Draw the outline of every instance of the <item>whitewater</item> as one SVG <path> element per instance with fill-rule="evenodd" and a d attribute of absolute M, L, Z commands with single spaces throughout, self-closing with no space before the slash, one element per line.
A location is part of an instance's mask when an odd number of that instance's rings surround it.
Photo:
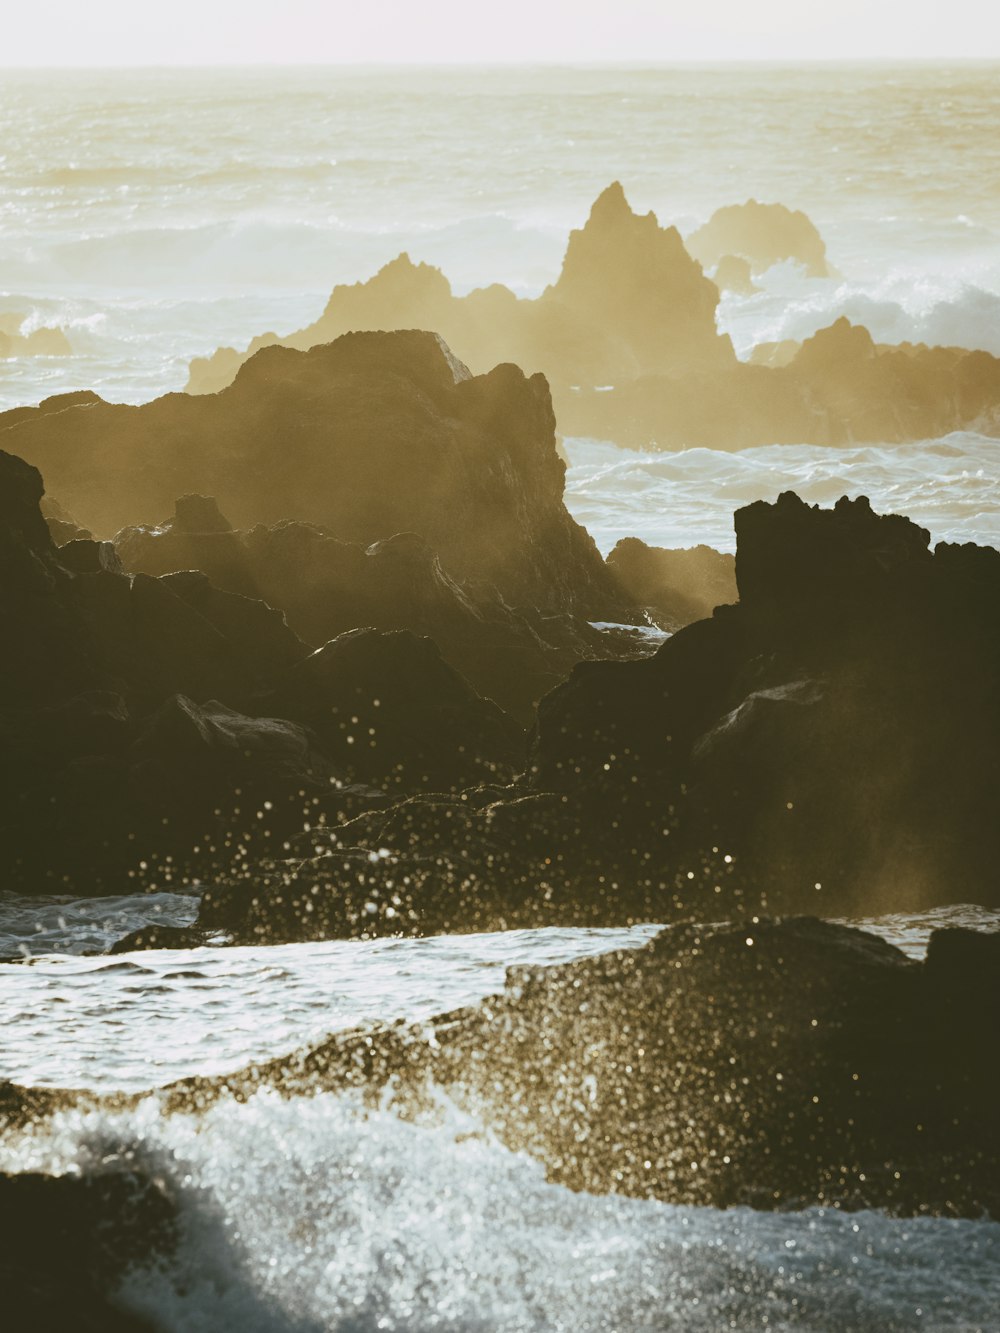
<path fill-rule="evenodd" d="M 769 271 L 752 297 L 724 296 L 718 318 L 742 357 L 758 343 L 806 337 L 844 313 L 884 341 L 927 341 L 1000 352 L 1000 69 L 969 66 L 682 69 L 23 72 L 0 75 L 0 314 L 66 333 L 70 355 L 0 357 L 0 409 L 87 387 L 112 401 L 137 402 L 184 388 L 190 358 L 315 320 L 335 283 L 363 280 L 401 251 L 441 267 L 458 293 L 497 281 L 533 296 L 556 278 L 568 235 L 611 179 L 621 179 L 635 208 L 690 233 L 718 206 L 754 198 L 804 209 L 821 231 L 837 276 L 811 280 L 790 264 Z M 850 1329 L 862 1333 L 1000 1329 L 1000 1225 L 983 1220 L 895 1219 L 878 1212 L 712 1210 L 574 1193 L 548 1183 L 538 1163 L 509 1151 L 443 1100 L 431 1121 L 412 1124 L 339 1095 L 221 1101 L 203 1115 L 162 1115 L 155 1088 L 192 1073 L 221 1074 L 361 1023 L 402 1017 L 418 1021 L 500 990 L 506 966 L 560 962 L 646 941 L 656 926 L 232 948 L 220 940 L 198 948 L 106 956 L 113 943 L 146 923 L 187 926 L 197 913 L 199 888 L 93 902 L 0 896 L 0 1077 L 36 1086 L 150 1092 L 132 1112 L 70 1110 L 4 1138 L 0 1169 L 87 1172 L 128 1160 L 169 1181 L 181 1204 L 183 1239 L 170 1263 L 131 1274 L 122 1300 L 169 1332 L 596 1330 Z M 565 439 L 568 506 L 606 552 L 624 535 L 667 546 L 734 548 L 733 508 L 792 488 L 812 503 L 867 493 L 877 508 L 909 514 L 937 539 L 1000 545 L 997 440 L 972 430 L 903 446 L 767 446 L 744 450 L 624 451 L 604 440 Z M 864 923 L 918 957 L 934 925 L 1000 926 L 998 916 L 969 907 Z"/>

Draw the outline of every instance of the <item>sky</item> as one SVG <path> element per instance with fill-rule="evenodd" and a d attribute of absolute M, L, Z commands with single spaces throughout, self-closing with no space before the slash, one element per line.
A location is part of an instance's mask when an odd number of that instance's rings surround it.
<path fill-rule="evenodd" d="M 991 0 L 800 0 L 508 0 L 300 0 L 34 0 L 9 6 L 0 29 L 0 66 L 305 63 L 563 63 L 758 60 L 1000 58 L 1000 5 Z"/>

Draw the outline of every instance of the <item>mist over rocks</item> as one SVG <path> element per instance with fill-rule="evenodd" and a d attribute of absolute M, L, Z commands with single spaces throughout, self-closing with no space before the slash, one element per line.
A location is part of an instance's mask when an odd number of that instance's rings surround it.
<path fill-rule="evenodd" d="M 828 278 L 836 276 L 827 261 L 825 243 L 811 219 L 802 210 L 792 210 L 780 203 L 767 204 L 751 199 L 743 204 L 724 206 L 716 210 L 705 224 L 686 237 L 684 242 L 688 252 L 708 270 L 734 257 L 745 260 L 755 276 L 776 264 L 791 261 L 802 266 L 811 278 Z"/>
<path fill-rule="evenodd" d="M 456 298 L 441 271 L 402 254 L 366 282 L 335 287 L 322 317 L 311 326 L 280 339 L 271 333 L 253 341 L 245 355 L 228 348 L 191 363 L 188 393 L 212 393 L 228 384 L 247 357 L 276 342 L 303 349 L 353 330 L 412 327 L 435 329 L 471 367 L 482 372 L 505 360 L 543 372 L 551 385 L 560 417 L 562 402 L 574 386 L 611 384 L 649 373 L 682 373 L 693 369 L 724 368 L 736 360 L 729 337 L 718 334 L 715 321 L 719 291 L 689 255 L 675 227 L 661 228 L 653 214 L 634 214 L 618 181 L 597 197 L 585 226 L 571 232 L 560 276 L 536 299 L 520 299 L 499 283 Z"/>
<path fill-rule="evenodd" d="M 229 519 L 240 528 L 292 519 L 318 524 L 343 541 L 366 545 L 402 532 L 416 532 L 433 546 L 452 578 L 491 583 L 510 604 L 610 621 L 627 619 L 628 610 L 593 541 L 569 515 L 563 501 L 565 466 L 555 449 L 555 424 L 546 381 L 507 364 L 475 377 L 458 363 L 435 334 L 412 332 L 351 334 L 304 352 L 274 346 L 257 353 L 223 393 L 198 398 L 176 393 L 138 407 L 102 403 L 91 395 L 0 415 L 0 442 L 43 469 L 47 484 L 79 521 L 103 537 L 171 510 L 177 496 L 194 493 L 216 497 Z"/>
<path fill-rule="evenodd" d="M 581 616 L 546 614 L 529 607 L 512 608 L 490 583 L 460 583 L 447 573 L 431 544 L 413 532 L 401 532 L 368 546 L 340 541 L 324 526 L 290 521 L 235 532 L 214 499 L 188 495 L 177 501 L 173 516 L 159 524 L 122 529 L 114 538 L 115 549 L 129 572 L 157 575 L 188 569 L 200 569 L 216 587 L 260 599 L 281 610 L 297 635 L 315 647 L 363 625 L 384 631 L 407 630 L 434 640 L 446 661 L 486 697 L 494 699 L 527 726 L 533 720 L 533 703 L 566 676 L 576 661 L 592 658 L 641 655 L 644 646 L 631 635 L 596 630 Z"/>
<path fill-rule="evenodd" d="M 624 447 L 674 450 L 695 447 L 738 449 L 777 442 L 831 446 L 912 441 L 968 428 L 995 434 L 1000 416 L 1000 359 L 980 351 L 909 344 L 876 346 L 867 330 L 842 317 L 801 345 L 768 346 L 742 363 L 715 322 L 720 288 L 752 296 L 754 276 L 776 263 L 794 259 L 816 277 L 834 276 L 826 260 L 824 242 L 806 215 L 777 204 L 748 203 L 721 209 L 685 243 L 674 227 L 660 227 L 654 215 L 634 213 L 617 181 L 597 197 L 585 226 L 570 233 L 560 277 L 536 299 L 520 299 L 498 283 L 456 298 L 441 271 L 402 254 L 366 282 L 336 287 L 320 320 L 283 338 L 271 332 L 253 341 L 245 354 L 228 347 L 191 363 L 187 393 L 210 395 L 229 385 L 243 364 L 277 345 L 306 349 L 359 329 L 418 327 L 436 330 L 466 363 L 480 372 L 506 360 L 546 375 L 562 434 L 611 440 Z M 701 264 L 715 268 L 715 282 L 706 277 Z"/>
<path fill-rule="evenodd" d="M 651 547 L 637 538 L 622 538 L 608 555 L 608 564 L 623 587 L 648 616 L 663 628 L 672 632 L 684 625 L 711 615 L 715 607 L 735 602 L 738 596 L 735 574 L 735 557 L 704 545 L 686 549 L 670 549 Z"/>
<path fill-rule="evenodd" d="M 797 347 L 784 343 L 720 373 L 683 376 L 650 375 L 602 391 L 582 390 L 560 403 L 560 425 L 565 434 L 607 438 L 626 446 L 672 450 L 699 446 L 736 449 L 771 443 L 808 443 L 828 447 L 849 446 L 861 443 L 901 443 L 970 428 L 995 435 L 1000 414 L 1000 359 L 985 352 L 918 345 L 883 346 L 875 344 L 868 330 L 842 317 Z"/>

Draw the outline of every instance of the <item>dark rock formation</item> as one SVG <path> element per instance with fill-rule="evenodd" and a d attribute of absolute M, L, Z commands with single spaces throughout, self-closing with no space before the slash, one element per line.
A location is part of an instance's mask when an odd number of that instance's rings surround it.
<path fill-rule="evenodd" d="M 201 572 L 126 576 L 111 545 L 79 538 L 57 551 L 39 507 L 43 486 L 37 470 L 18 458 L 0 453 L 0 621 L 6 649 L 0 660 L 0 834 L 5 851 L 5 887 L 26 891 L 115 892 L 134 882 L 165 883 L 227 871 L 248 874 L 253 855 L 272 854 L 305 825 L 336 823 L 385 800 L 369 782 L 412 788 L 470 783 L 500 773 L 506 782 L 523 761 L 522 735 L 515 723 L 444 664 L 428 640 L 363 632 L 341 637 L 314 654 L 265 603 L 218 589 Z M 363 714 L 366 728 L 353 750 L 345 738 Z"/>
<path fill-rule="evenodd" d="M 235 533 L 214 500 L 190 495 L 178 501 L 173 517 L 155 527 L 130 527 L 117 534 L 114 544 L 128 571 L 156 575 L 189 569 L 200 569 L 216 587 L 260 599 L 283 611 L 291 627 L 306 641 L 317 646 L 360 626 L 387 631 L 405 630 L 434 640 L 446 661 L 482 693 L 529 725 L 536 700 L 562 680 L 579 660 L 642 655 L 643 643 L 625 634 L 595 630 L 581 617 L 546 615 L 527 608 L 514 611 L 489 584 L 461 585 L 446 573 L 429 543 L 412 533 L 401 533 L 367 547 L 340 541 L 318 525 L 289 521 Z"/>
<path fill-rule="evenodd" d="M 877 517 L 863 499 L 820 511 L 786 493 L 775 505 L 756 504 L 737 512 L 739 602 L 680 630 L 646 661 L 584 663 L 539 705 L 529 776 L 509 791 L 490 786 L 451 795 L 422 795 L 345 823 L 332 836 L 292 843 L 299 860 L 278 867 L 281 893 L 237 883 L 216 883 L 203 903 L 201 924 L 250 940 L 333 934 L 439 931 L 566 923 L 609 924 L 736 912 L 821 910 L 833 916 L 912 910 L 955 901 L 999 902 L 995 869 L 1000 853 L 1000 615 L 1000 552 L 941 544 L 931 553 L 926 532 L 899 516 Z"/>
<path fill-rule="evenodd" d="M 596 547 L 563 506 L 564 465 L 555 451 L 554 420 L 546 381 L 507 364 L 472 378 L 432 333 L 353 334 L 305 353 L 274 346 L 255 355 L 225 392 L 205 398 L 172 394 L 140 407 L 109 405 L 84 395 L 0 415 L 0 441 L 40 467 L 63 502 L 97 534 L 107 537 L 127 525 L 170 510 L 176 496 L 194 491 L 217 496 L 226 514 L 241 527 L 293 518 L 321 525 L 342 541 L 368 543 L 412 531 L 430 543 L 453 578 L 493 583 L 510 604 L 619 621 L 626 613 Z"/>
<path fill-rule="evenodd" d="M 875 935 L 808 918 L 773 921 L 756 918 L 736 926 L 686 926 L 666 930 L 646 947 L 546 969 L 512 969 L 503 994 L 420 1027 L 385 1026 L 334 1036 L 320 1046 L 216 1080 L 190 1078 L 167 1090 L 165 1106 L 183 1110 L 204 1107 L 220 1095 L 246 1096 L 263 1084 L 291 1096 L 355 1085 L 381 1106 L 387 1097 L 403 1115 L 432 1116 L 441 1091 L 505 1144 L 541 1159 L 553 1181 L 593 1192 L 612 1192 L 685 1204 L 783 1209 L 815 1205 L 1000 1218 L 1000 1162 L 995 1123 L 1000 1074 L 987 1058 L 1000 1008 L 1000 936 L 953 930 L 934 932 L 926 962 L 914 962 Z"/>
<path fill-rule="evenodd" d="M 176 1208 L 162 1183 L 136 1171 L 108 1169 L 98 1173 L 55 1177 L 38 1174 L 0 1175 L 0 1306 L 11 1328 L 30 1329 L 39 1333 L 65 1333 L 69 1329 L 90 1333 L 152 1333 L 152 1324 L 120 1308 L 114 1292 L 130 1266 L 148 1264 L 173 1252 L 178 1233 Z"/>
<path fill-rule="evenodd" d="M 748 261 L 754 274 L 761 273 L 775 264 L 790 260 L 802 265 L 810 277 L 824 278 L 835 276 L 827 262 L 825 245 L 816 227 L 803 211 L 789 209 L 781 204 L 764 204 L 752 199 L 741 205 L 730 205 L 719 208 L 703 226 L 687 237 L 685 243 L 689 252 L 707 268 L 711 268 L 727 257 L 735 256 Z"/>
<path fill-rule="evenodd" d="M 737 601 L 734 556 L 703 545 L 687 549 L 669 549 L 650 547 L 637 538 L 626 538 L 619 541 L 608 557 L 608 564 L 632 601 L 663 628 L 672 632 L 696 620 L 710 616 L 716 606 Z"/>

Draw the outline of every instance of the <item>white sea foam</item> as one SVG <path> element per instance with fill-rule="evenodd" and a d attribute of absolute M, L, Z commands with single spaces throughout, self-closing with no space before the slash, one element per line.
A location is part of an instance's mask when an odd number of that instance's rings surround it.
<path fill-rule="evenodd" d="M 682 1207 L 616 1197 L 595 1197 L 548 1184 L 538 1163 L 506 1151 L 442 1099 L 435 1125 L 403 1123 L 387 1111 L 362 1112 L 350 1098 L 328 1094 L 288 1101 L 263 1092 L 244 1105 L 222 1102 L 200 1117 L 160 1117 L 155 1099 L 124 1115 L 68 1112 L 0 1147 L 0 1166 L 49 1171 L 100 1170 L 123 1158 L 161 1179 L 179 1202 L 183 1233 L 179 1250 L 165 1265 L 131 1274 L 122 1290 L 126 1305 L 171 1333 L 358 1333 L 379 1330 L 502 1333 L 665 1330 L 805 1329 L 862 1333 L 995 1329 L 1000 1299 L 1000 1224 L 813 1210 L 790 1214 Z"/>

